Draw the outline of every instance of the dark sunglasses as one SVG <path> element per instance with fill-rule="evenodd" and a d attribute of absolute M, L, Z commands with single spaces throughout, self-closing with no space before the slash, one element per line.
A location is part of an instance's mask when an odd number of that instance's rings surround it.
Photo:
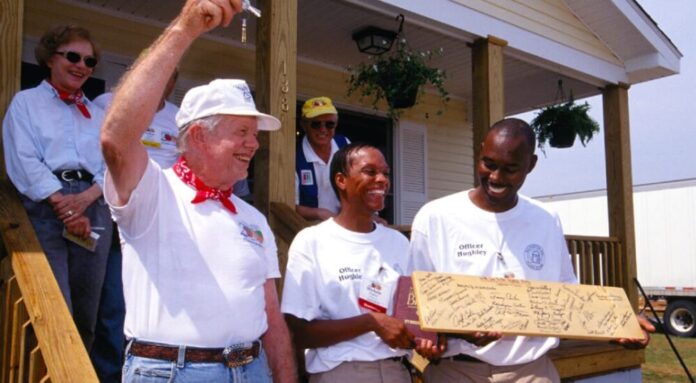
<path fill-rule="evenodd" d="M 330 130 L 335 129 L 337 125 L 337 122 L 331 121 L 312 121 L 311 120 L 310 125 L 311 128 L 316 130 L 320 129 L 322 125 L 327 129 Z"/>
<path fill-rule="evenodd" d="M 86 67 L 93 68 L 97 65 L 98 61 L 95 56 L 82 56 L 78 53 L 73 51 L 61 52 L 56 52 L 54 53 L 65 57 L 70 63 L 76 64 L 83 60 Z"/>

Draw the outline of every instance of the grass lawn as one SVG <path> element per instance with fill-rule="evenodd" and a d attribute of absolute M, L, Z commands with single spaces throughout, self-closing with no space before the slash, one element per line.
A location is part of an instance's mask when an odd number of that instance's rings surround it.
<path fill-rule="evenodd" d="M 642 367 L 643 382 L 647 383 L 660 382 L 689 382 L 676 356 L 672 350 L 664 334 L 659 333 L 651 334 L 651 341 L 646 351 L 646 362 Z M 696 338 L 679 338 L 672 336 L 671 338 L 686 365 L 689 369 L 692 375 L 696 379 Z"/>

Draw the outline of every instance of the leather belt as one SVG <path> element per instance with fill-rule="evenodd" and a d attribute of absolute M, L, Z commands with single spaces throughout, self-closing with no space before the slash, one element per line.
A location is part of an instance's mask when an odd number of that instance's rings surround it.
<path fill-rule="evenodd" d="M 385 359 L 388 360 L 398 362 L 408 362 L 408 357 L 404 355 L 405 356 L 400 356 L 392 357 Z"/>
<path fill-rule="evenodd" d="M 474 363 L 484 363 L 484 362 L 476 358 L 466 354 L 458 354 L 454 356 L 453 355 L 452 360 L 457 361 L 469 362 Z"/>
<path fill-rule="evenodd" d="M 246 344 L 230 346 L 225 348 L 204 348 L 186 347 L 185 354 L 185 361 L 197 363 L 222 363 L 232 368 L 248 364 L 258 357 L 260 349 L 260 341 L 255 341 L 250 345 Z M 136 356 L 175 362 L 178 360 L 179 346 L 170 346 L 136 341 L 132 343 L 128 353 Z"/>
<path fill-rule="evenodd" d="M 93 178 L 92 174 L 85 170 L 79 169 L 73 170 L 58 170 L 53 172 L 53 174 L 60 179 L 67 182 L 74 181 L 85 181 L 90 182 Z"/>

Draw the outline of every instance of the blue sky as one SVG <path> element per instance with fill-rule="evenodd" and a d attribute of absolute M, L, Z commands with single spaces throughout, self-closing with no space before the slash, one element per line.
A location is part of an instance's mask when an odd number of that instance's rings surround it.
<path fill-rule="evenodd" d="M 682 53 L 680 74 L 635 85 L 629 89 L 629 105 L 633 177 L 634 185 L 696 178 L 696 125 L 690 115 L 696 111 L 696 22 L 696 0 L 637 0 Z M 606 187 L 603 132 L 601 130 L 585 148 L 577 140 L 575 146 L 569 149 L 546 148 L 546 156 L 537 149 L 539 160 L 536 169 L 529 175 L 521 193 L 534 197 L 602 189 Z M 602 125 L 602 103 L 601 96 L 586 99 L 591 105 L 590 114 Z M 528 121 L 534 118 L 535 113 L 527 113 L 520 116 Z"/>

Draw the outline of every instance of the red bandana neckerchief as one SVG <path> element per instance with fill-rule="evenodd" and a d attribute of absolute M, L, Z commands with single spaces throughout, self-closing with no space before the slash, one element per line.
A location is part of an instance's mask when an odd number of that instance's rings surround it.
<path fill-rule="evenodd" d="M 233 214 L 237 213 L 236 207 L 230 199 L 232 192 L 232 188 L 225 191 L 207 186 L 201 181 L 195 175 L 188 166 L 183 156 L 181 156 L 178 161 L 174 164 L 172 168 L 175 173 L 182 181 L 196 190 L 196 194 L 194 198 L 191 202 L 193 204 L 201 203 L 209 199 L 217 200 L 228 210 Z"/>
<path fill-rule="evenodd" d="M 91 119 L 91 115 L 88 110 L 83 100 L 83 93 L 81 89 L 78 89 L 74 94 L 70 94 L 66 92 L 59 89 L 49 82 L 57 92 L 60 99 L 68 105 L 75 104 L 78 109 L 85 118 Z"/>

